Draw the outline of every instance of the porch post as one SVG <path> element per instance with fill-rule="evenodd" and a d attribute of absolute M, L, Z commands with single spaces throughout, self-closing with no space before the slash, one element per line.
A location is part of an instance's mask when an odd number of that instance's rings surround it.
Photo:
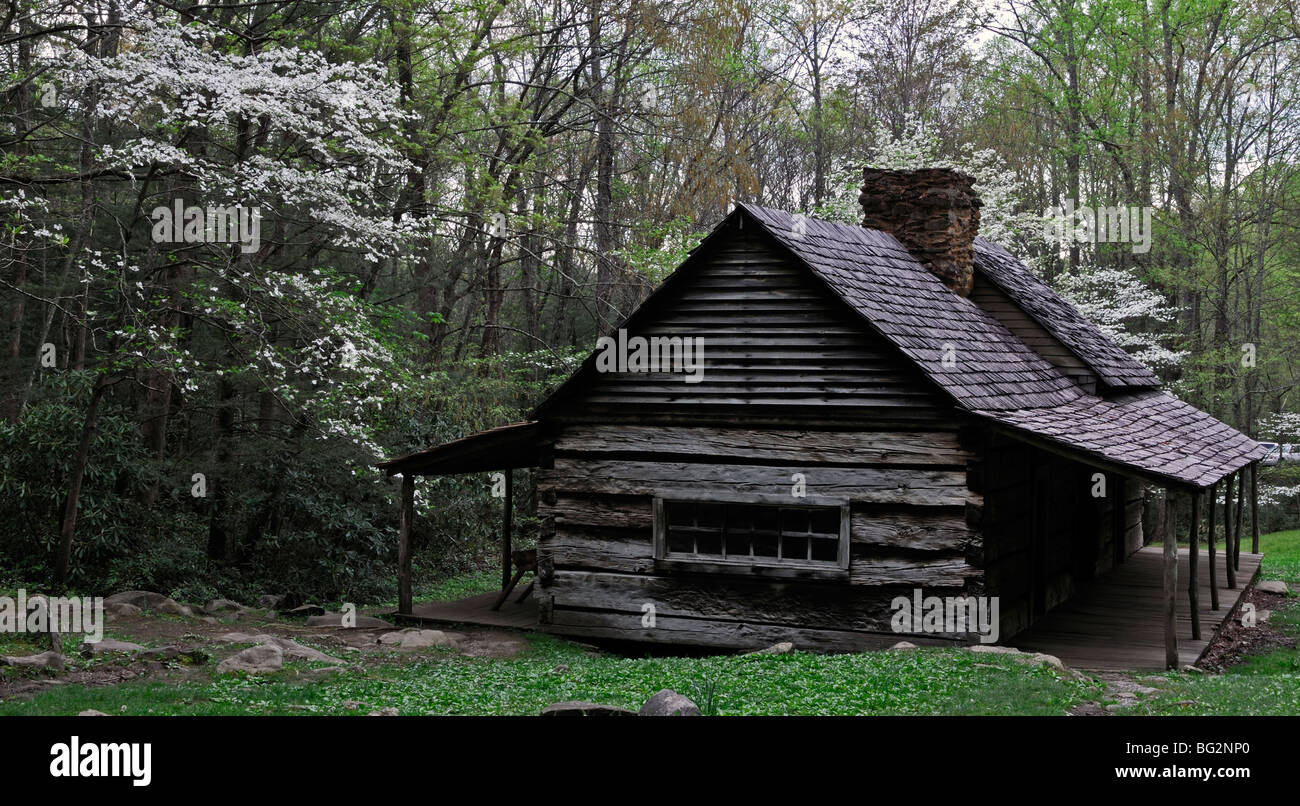
<path fill-rule="evenodd" d="M 1246 506 L 1245 494 L 1247 473 L 1245 469 L 1238 472 L 1238 495 L 1236 509 L 1236 517 L 1234 527 L 1234 544 L 1233 548 L 1234 558 L 1234 570 L 1240 570 L 1240 555 L 1242 535 L 1244 528 L 1244 513 Z"/>
<path fill-rule="evenodd" d="M 505 495 L 503 512 L 502 533 L 502 590 L 506 590 L 510 586 L 511 578 L 512 517 L 513 495 L 513 472 L 511 468 L 507 468 L 504 472 Z"/>
<path fill-rule="evenodd" d="M 1194 492 L 1191 496 L 1192 515 L 1189 542 L 1189 578 L 1188 589 L 1191 614 L 1192 640 L 1201 640 L 1201 630 L 1199 616 L 1199 549 L 1198 545 L 1200 522 L 1200 506 L 1201 496 L 1199 492 Z"/>
<path fill-rule="evenodd" d="M 1210 486 L 1208 495 L 1207 530 L 1208 552 L 1208 572 L 1210 584 L 1211 604 L 1211 609 L 1217 612 L 1219 608 L 1219 602 L 1218 583 L 1216 573 L 1216 513 L 1218 482 Z"/>
<path fill-rule="evenodd" d="M 1166 664 L 1168 669 L 1177 669 L 1179 659 L 1177 630 L 1177 547 L 1173 490 L 1167 488 L 1165 499 L 1165 520 L 1166 526 L 1163 538 L 1165 615 L 1165 630 Z"/>
<path fill-rule="evenodd" d="M 1232 505 L 1234 474 L 1230 474 L 1226 477 L 1225 484 L 1224 518 L 1225 550 L 1224 554 L 1227 589 L 1236 590 L 1236 580 L 1233 562 Z"/>
<path fill-rule="evenodd" d="M 1257 487 L 1258 469 L 1258 460 L 1250 464 L 1251 512 L 1252 540 L 1252 553 L 1256 554 L 1260 553 L 1260 531 L 1258 517 L 1258 491 Z"/>
<path fill-rule="evenodd" d="M 412 614 L 411 558 L 411 538 L 413 521 L 414 475 L 410 473 L 403 473 L 400 496 L 401 502 L 399 533 L 398 568 L 398 580 L 399 596 L 398 613 L 408 615 Z"/>

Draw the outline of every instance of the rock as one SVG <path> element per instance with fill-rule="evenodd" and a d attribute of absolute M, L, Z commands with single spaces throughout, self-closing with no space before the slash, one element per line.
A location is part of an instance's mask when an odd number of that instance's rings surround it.
<path fill-rule="evenodd" d="M 567 664 L 559 664 L 552 669 L 552 673 L 558 674 L 565 673 L 570 671 L 570 666 Z"/>
<path fill-rule="evenodd" d="M 152 609 L 156 612 L 186 617 L 193 617 L 195 612 L 189 607 L 178 603 L 170 599 L 168 599 Z"/>
<path fill-rule="evenodd" d="M 257 603 L 257 607 L 269 610 L 278 610 L 287 599 L 287 595 L 263 595 L 258 598 Z"/>
<path fill-rule="evenodd" d="M 258 674 L 276 671 L 283 667 L 284 654 L 280 647 L 273 644 L 261 644 L 241 651 L 219 663 L 217 669 L 217 674 L 223 674 L 237 672 L 244 672 L 248 674 Z"/>
<path fill-rule="evenodd" d="M 1280 580 L 1267 580 L 1256 583 L 1256 590 L 1266 593 L 1287 595 L 1289 592 L 1289 588 L 1287 584 Z"/>
<path fill-rule="evenodd" d="M 132 605 L 143 610 L 154 610 L 161 603 L 172 600 L 162 594 L 146 591 L 123 591 L 105 598 L 106 607 L 114 604 L 123 603 Z"/>
<path fill-rule="evenodd" d="M 1206 673 L 1202 669 L 1196 666 L 1188 664 L 1190 665 L 1184 665 L 1180 670 L 1186 673 L 1201 674 Z"/>
<path fill-rule="evenodd" d="M 367 716 L 400 716 L 397 708 L 393 707 L 386 707 L 381 709 L 369 712 Z"/>
<path fill-rule="evenodd" d="M 210 616 L 203 616 L 198 618 L 201 622 L 212 625 L 215 625 L 220 623 L 216 617 Z"/>
<path fill-rule="evenodd" d="M 262 643 L 261 639 L 271 637 L 265 635 L 257 636 L 240 632 L 230 632 L 215 637 L 213 640 L 224 643 Z"/>
<path fill-rule="evenodd" d="M 147 591 L 124 591 L 105 598 L 105 607 L 107 611 L 110 606 L 122 604 L 131 605 L 139 609 L 184 616 L 193 616 L 192 610 L 163 595 Z"/>
<path fill-rule="evenodd" d="M 1052 666 L 1061 671 L 1068 671 L 1067 667 L 1060 659 L 1055 656 L 1043 653 L 1035 653 L 1028 657 L 1030 661 Z"/>
<path fill-rule="evenodd" d="M 976 653 L 1003 654 L 1008 655 L 1020 655 L 1025 654 L 1013 647 L 1007 647 L 998 645 L 982 644 L 977 644 L 968 647 L 969 651 Z"/>
<path fill-rule="evenodd" d="M 112 652 L 127 653 L 134 653 L 145 649 L 144 645 L 129 642 L 106 638 L 95 643 L 87 642 L 83 646 L 93 655 L 99 655 Z"/>
<path fill-rule="evenodd" d="M 77 716 L 108 716 L 108 714 L 97 710 L 91 709 L 80 711 Z"/>
<path fill-rule="evenodd" d="M 346 700 L 341 703 L 343 708 L 350 710 L 358 710 L 364 705 L 360 701 L 350 700 Z"/>
<path fill-rule="evenodd" d="M 10 656 L 0 657 L 0 667 L 5 665 L 19 668 L 41 668 L 61 672 L 65 669 L 63 656 L 57 652 L 47 651 L 36 655 L 28 656 Z"/>
<path fill-rule="evenodd" d="M 210 600 L 202 609 L 207 615 L 235 614 L 245 612 L 246 608 L 242 605 L 229 599 L 219 599 Z"/>
<path fill-rule="evenodd" d="M 638 712 L 639 716 L 700 716 L 701 712 L 697 705 L 688 698 L 670 689 L 662 689 L 645 702 Z"/>
<path fill-rule="evenodd" d="M 1256 612 L 1256 623 L 1262 623 L 1267 622 L 1271 617 L 1271 610 L 1265 609 L 1261 609 Z"/>
<path fill-rule="evenodd" d="M 279 647 L 286 658 L 297 660 L 319 661 L 334 664 L 343 663 L 340 660 L 313 648 L 298 643 L 290 639 L 268 636 L 260 636 L 271 639 L 267 643 Z"/>
<path fill-rule="evenodd" d="M 549 705 L 540 712 L 540 716 L 635 716 L 636 712 L 624 708 L 581 701 L 567 701 Z"/>
<path fill-rule="evenodd" d="M 441 631 L 413 628 L 404 630 L 386 633 L 378 639 L 381 645 L 395 645 L 403 649 L 417 649 L 435 646 L 440 647 L 455 647 L 457 643 L 456 639 Z"/>
<path fill-rule="evenodd" d="M 125 602 L 118 602 L 110 604 L 105 603 L 105 613 L 117 617 L 136 617 L 141 616 L 143 612 L 141 608 L 133 604 Z"/>
<path fill-rule="evenodd" d="M 330 627 L 342 627 L 343 613 L 327 613 L 322 615 L 310 616 L 307 620 L 307 626 Z M 392 627 L 392 624 L 377 618 L 358 614 L 354 616 L 355 622 L 352 626 L 359 629 L 370 629 Z"/>
<path fill-rule="evenodd" d="M 888 651 L 901 651 L 919 649 L 917 645 L 907 641 L 899 641 L 888 648 Z"/>
<path fill-rule="evenodd" d="M 786 654 L 794 651 L 794 646 L 792 642 L 780 642 L 766 648 L 755 651 L 747 654 Z"/>
<path fill-rule="evenodd" d="M 166 646 L 150 649 L 146 649 L 136 654 L 136 658 L 143 661 L 167 661 L 178 660 L 191 665 L 203 665 L 210 659 L 208 654 L 201 649 L 184 647 L 173 645 Z"/>
<path fill-rule="evenodd" d="M 215 640 L 224 643 L 250 643 L 274 646 L 282 652 L 284 657 L 293 660 L 304 660 L 319 661 L 338 664 L 340 660 L 310 647 L 305 646 L 292 640 L 266 634 L 259 634 L 253 635 L 237 632 L 233 632 L 217 636 Z"/>
<path fill-rule="evenodd" d="M 326 612 L 324 608 L 318 605 L 308 604 L 291 609 L 282 611 L 281 615 L 286 617 L 303 618 L 313 616 L 323 616 Z"/>

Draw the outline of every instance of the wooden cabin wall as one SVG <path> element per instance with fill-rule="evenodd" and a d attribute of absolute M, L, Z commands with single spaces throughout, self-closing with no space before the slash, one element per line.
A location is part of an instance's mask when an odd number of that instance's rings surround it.
<path fill-rule="evenodd" d="M 565 634 L 742 648 L 788 639 L 810 649 L 856 649 L 886 646 L 902 638 L 890 630 L 891 600 L 921 586 L 929 596 L 976 592 L 981 581 L 978 532 L 968 524 L 967 452 L 959 445 L 956 432 L 771 431 L 713 427 L 572 425 L 563 428 L 556 438 L 554 468 L 542 472 L 539 489 L 546 536 L 540 541 L 539 597 L 545 629 Z M 760 495 L 798 505 L 790 493 L 793 473 L 805 475 L 809 497 L 842 497 L 851 501 L 850 554 L 847 580 L 773 579 L 736 573 L 727 575 L 658 570 L 653 552 L 652 503 L 656 495 L 672 498 L 716 489 L 718 497 Z M 642 624 L 646 604 L 654 605 L 655 627 Z"/>
<path fill-rule="evenodd" d="M 696 280 L 669 297 L 659 314 L 633 334 L 705 337 L 706 380 L 689 386 L 679 377 L 630 374 L 595 376 L 553 416 L 555 425 L 553 465 L 539 474 L 539 599 L 543 629 L 567 635 L 751 649 L 786 640 L 808 649 L 845 650 L 887 646 L 904 637 L 892 632 L 890 600 L 922 586 L 927 595 L 954 595 L 982 590 L 979 531 L 969 523 L 981 500 L 967 485 L 974 453 L 962 444 L 951 403 L 934 393 L 926 380 L 801 270 L 760 241 L 738 234 L 694 268 Z M 793 505 L 794 474 L 805 478 L 807 501 L 822 498 L 851 501 L 849 566 L 844 579 L 776 578 L 745 573 L 697 573 L 656 563 L 653 550 L 653 502 L 656 496 L 760 497 Z M 654 608 L 654 626 L 649 626 L 647 605 Z"/>

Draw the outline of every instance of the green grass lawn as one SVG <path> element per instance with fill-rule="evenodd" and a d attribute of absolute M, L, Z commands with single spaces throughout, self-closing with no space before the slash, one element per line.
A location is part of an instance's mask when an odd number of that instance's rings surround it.
<path fill-rule="evenodd" d="M 592 656 L 583 648 L 539 634 L 530 638 L 531 650 L 512 660 L 474 659 L 440 651 L 415 664 L 369 667 L 303 681 L 301 667 L 260 678 L 235 678 L 171 685 L 157 682 L 92 688 L 58 687 L 31 699 L 0 703 L 0 714 L 74 714 L 86 708 L 124 714 L 355 714 L 392 706 L 404 714 L 534 714 L 556 701 L 584 700 L 636 709 L 657 690 L 668 687 L 693 697 L 707 709 L 710 689 L 715 714 L 1061 714 L 1074 704 L 1098 698 L 1100 689 L 1094 682 L 1070 679 L 1046 666 L 1025 666 L 1004 657 L 953 650 L 932 650 L 844 655 L 792 654 L 638 659 Z M 343 706 L 349 700 L 365 704 L 358 711 Z"/>
<path fill-rule="evenodd" d="M 1300 529 L 1261 535 L 1260 546 L 1265 556 L 1261 572 L 1262 578 L 1283 579 L 1291 583 L 1300 583 Z M 1246 548 L 1249 549 L 1249 541 L 1247 537 Z"/>
<path fill-rule="evenodd" d="M 430 651 L 416 660 L 380 652 L 340 673 L 321 673 L 299 663 L 264 678 L 212 678 L 206 672 L 184 682 L 153 681 L 88 688 L 72 685 L 54 687 L 31 698 L 0 702 L 0 714 L 74 714 L 86 709 L 123 714 L 361 714 L 392 706 L 404 714 L 534 714 L 556 701 L 585 700 L 635 709 L 658 689 L 671 688 L 696 700 L 705 710 L 722 715 L 818 715 L 1061 714 L 1084 702 L 1108 704 L 1102 684 L 1065 675 L 1043 665 L 1024 665 L 1006 657 L 954 649 L 826 655 L 797 652 L 785 655 L 627 658 L 595 655 L 585 648 L 546 635 L 528 635 L 529 649 L 513 660 L 470 658 L 447 651 Z M 1222 675 L 1179 673 L 1137 676 L 1138 681 L 1159 690 L 1123 714 L 1300 714 L 1300 651 L 1287 649 L 1255 657 Z M 1262 536 L 1265 576 L 1300 582 L 1300 530 Z M 424 588 L 421 598 L 457 598 L 492 589 L 497 577 L 485 571 Z M 1300 598 L 1274 614 L 1274 622 L 1300 635 Z M 0 650 L 20 649 L 13 640 Z"/>

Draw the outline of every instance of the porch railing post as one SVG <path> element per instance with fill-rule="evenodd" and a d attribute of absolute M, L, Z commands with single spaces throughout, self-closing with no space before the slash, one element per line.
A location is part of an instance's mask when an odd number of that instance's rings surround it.
<path fill-rule="evenodd" d="M 1252 553 L 1260 554 L 1260 531 L 1258 513 L 1258 491 L 1257 484 L 1259 464 L 1258 461 L 1251 463 L 1249 472 L 1251 493 L 1251 501 Z"/>
<path fill-rule="evenodd" d="M 400 499 L 399 543 L 398 552 L 398 613 L 408 615 L 412 615 L 411 552 L 411 543 L 414 509 L 413 503 L 414 495 L 414 474 L 404 473 L 402 477 Z"/>
<path fill-rule="evenodd" d="M 1225 484 L 1224 509 L 1224 528 L 1225 540 L 1224 563 L 1226 575 L 1227 588 L 1234 591 L 1237 587 L 1233 556 L 1233 528 L 1232 503 L 1234 484 L 1234 475 L 1230 474 L 1226 477 Z"/>
<path fill-rule="evenodd" d="M 1240 570 L 1240 557 L 1242 534 L 1244 527 L 1244 512 L 1246 508 L 1245 494 L 1247 473 L 1244 469 L 1238 472 L 1238 485 L 1236 511 L 1234 527 L 1234 541 L 1233 548 L 1234 570 Z"/>
<path fill-rule="evenodd" d="M 505 490 L 502 529 L 502 590 L 506 590 L 510 585 L 511 577 L 513 486 L 513 472 L 511 468 L 506 468 L 504 472 L 504 486 Z"/>
<path fill-rule="evenodd" d="M 1173 490 L 1168 489 L 1165 498 L 1165 522 L 1166 526 L 1163 538 L 1165 611 L 1165 630 L 1166 666 L 1170 669 L 1177 669 L 1179 660 L 1177 628 L 1177 547 Z"/>
<path fill-rule="evenodd" d="M 1192 493 L 1191 498 L 1192 513 L 1189 540 L 1189 576 L 1188 589 L 1191 618 L 1192 640 L 1201 640 L 1201 629 L 1199 615 L 1199 548 L 1198 544 L 1200 524 L 1200 505 L 1201 497 L 1199 493 Z"/>
<path fill-rule="evenodd" d="M 1219 610 L 1219 595 L 1218 582 L 1216 574 L 1216 513 L 1218 482 L 1210 486 L 1208 495 L 1207 518 L 1208 566 L 1208 574 L 1210 582 L 1211 609 L 1216 612 Z"/>

